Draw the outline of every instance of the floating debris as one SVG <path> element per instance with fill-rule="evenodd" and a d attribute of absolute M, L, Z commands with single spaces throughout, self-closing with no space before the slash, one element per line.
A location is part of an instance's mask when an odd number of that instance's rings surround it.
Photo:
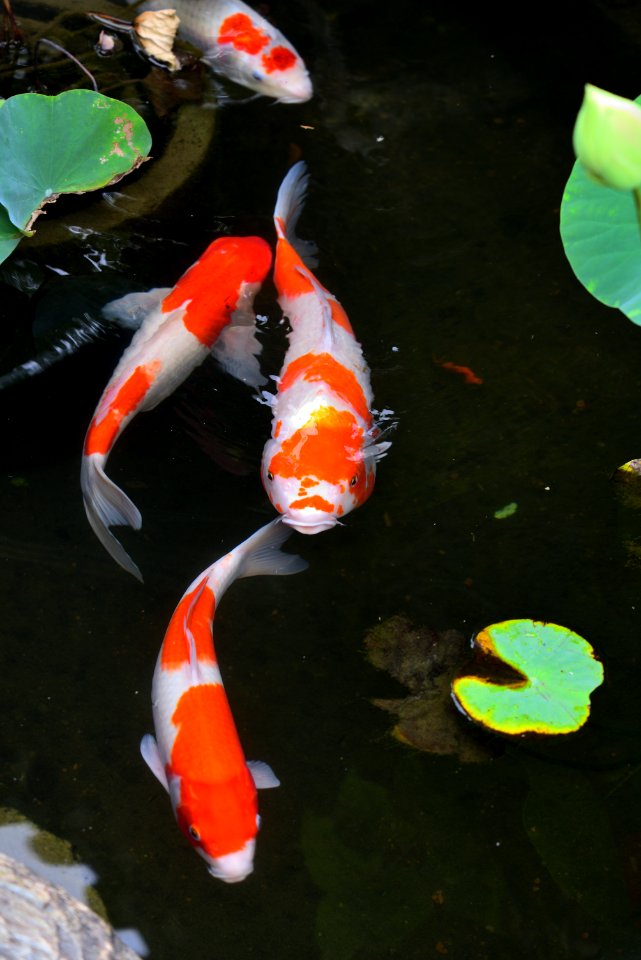
<path fill-rule="evenodd" d="M 515 514 L 518 508 L 518 504 L 515 502 L 511 502 L 503 507 L 495 511 L 493 515 L 495 519 L 503 519 L 511 516 Z"/>
<path fill-rule="evenodd" d="M 450 361 L 444 361 L 436 360 L 438 364 L 442 369 L 456 373 L 462 376 L 467 384 L 480 385 L 483 383 L 483 379 L 476 375 L 474 371 L 470 367 L 454 363 Z"/>
<path fill-rule="evenodd" d="M 174 8 L 155 11 L 144 11 L 135 18 L 133 25 L 138 42 L 147 56 L 153 60 L 165 65 L 172 71 L 178 70 L 181 65 L 179 59 L 173 51 L 174 42 L 180 21 Z"/>

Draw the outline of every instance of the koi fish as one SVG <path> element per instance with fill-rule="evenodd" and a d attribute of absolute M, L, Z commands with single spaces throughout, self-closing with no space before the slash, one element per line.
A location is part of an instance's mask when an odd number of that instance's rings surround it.
<path fill-rule="evenodd" d="M 179 827 L 194 849 L 206 860 L 210 874 L 229 883 L 241 881 L 252 872 L 256 836 L 260 823 L 257 808 L 257 788 L 278 787 L 279 781 L 266 762 L 246 762 L 222 682 L 213 643 L 212 628 L 214 612 L 227 588 L 239 577 L 268 574 L 289 575 L 303 570 L 308 564 L 299 557 L 283 553 L 278 548 L 291 533 L 278 519 L 263 527 L 200 574 L 185 592 L 170 621 L 157 661 L 152 684 L 152 703 L 156 738 L 147 733 L 142 739 L 140 749 L 145 761 L 168 793 Z"/>
<path fill-rule="evenodd" d="M 85 509 L 90 525 L 105 548 L 119 565 L 142 581 L 140 570 L 108 528 L 113 525 L 129 525 L 137 530 L 141 525 L 141 514 L 130 499 L 105 475 L 104 468 L 116 440 L 136 413 L 152 409 L 175 390 L 211 352 L 231 374 L 256 387 L 263 381 L 256 356 L 261 347 L 255 340 L 253 300 L 271 265 L 271 250 L 265 241 L 257 237 L 216 239 L 172 288 L 158 288 L 142 293 L 131 293 L 104 306 L 103 317 L 124 323 L 126 318 L 137 331 L 122 357 L 101 397 L 85 438 L 81 471 L 81 487 Z"/>
<path fill-rule="evenodd" d="M 311 80 L 302 58 L 281 32 L 242 0 L 172 0 L 172 6 L 180 20 L 178 35 L 203 51 L 203 60 L 216 72 L 260 94 L 275 98 L 282 103 L 299 103 L 309 100 L 313 93 Z M 167 6 L 166 0 L 152 0 L 143 5 L 143 9 L 156 9 Z"/>
<path fill-rule="evenodd" d="M 305 264 L 300 252 L 308 251 L 293 233 L 303 205 L 308 179 L 305 165 L 301 160 L 290 169 L 279 189 L 274 215 L 277 238 L 274 278 L 280 305 L 292 328 L 275 396 L 264 394 L 273 411 L 272 435 L 264 449 L 261 469 L 263 482 L 271 502 L 282 515 L 284 522 L 303 534 L 313 534 L 333 527 L 342 516 L 365 501 L 373 489 L 377 462 L 389 448 L 390 442 L 376 442 L 381 433 L 374 421 L 369 369 L 346 313 L 338 300 L 323 287 Z"/>

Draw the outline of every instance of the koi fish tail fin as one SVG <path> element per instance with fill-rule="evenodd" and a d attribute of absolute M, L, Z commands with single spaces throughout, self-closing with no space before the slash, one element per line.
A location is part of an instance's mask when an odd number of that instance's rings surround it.
<path fill-rule="evenodd" d="M 305 161 L 299 161 L 290 168 L 279 188 L 274 214 L 274 221 L 278 238 L 287 240 L 295 250 L 306 265 L 311 268 L 317 266 L 318 261 L 317 257 L 318 249 L 316 244 L 312 241 L 301 240 L 296 233 L 296 228 L 305 200 L 309 178 Z"/>
<path fill-rule="evenodd" d="M 128 525 L 137 530 L 141 528 L 142 518 L 138 509 L 122 490 L 107 477 L 103 469 L 105 458 L 102 454 L 83 455 L 81 471 L 81 487 L 86 514 L 91 527 L 102 544 L 115 561 L 124 569 L 142 582 L 141 572 L 120 543 L 110 532 L 109 526 Z"/>
<path fill-rule="evenodd" d="M 308 567 L 307 561 L 296 555 L 284 553 L 279 549 L 292 531 L 283 524 L 280 517 L 261 528 L 231 552 L 237 553 L 238 564 L 236 578 L 263 575 L 289 575 L 302 571 Z"/>

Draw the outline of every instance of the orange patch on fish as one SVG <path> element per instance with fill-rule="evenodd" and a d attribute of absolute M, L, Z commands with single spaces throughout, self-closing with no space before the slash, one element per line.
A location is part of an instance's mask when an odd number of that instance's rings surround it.
<path fill-rule="evenodd" d="M 306 497 L 292 502 L 289 506 L 289 510 L 296 509 L 302 509 L 307 507 L 311 507 L 317 510 L 329 513 L 333 513 L 334 507 L 332 503 L 317 495 Z"/>
<path fill-rule="evenodd" d="M 354 336 L 353 328 L 344 309 L 338 300 L 334 299 L 330 299 L 331 312 L 333 320 L 350 334 Z"/>
<path fill-rule="evenodd" d="M 274 282 L 279 294 L 291 297 L 296 297 L 313 291 L 313 285 L 305 273 L 306 269 L 302 260 L 296 251 L 286 239 L 278 238 L 277 249 L 274 270 Z M 276 219 L 284 232 L 285 227 L 281 219 Z"/>
<path fill-rule="evenodd" d="M 271 265 L 272 255 L 268 244 L 260 237 L 220 238 L 213 242 L 195 264 L 186 271 L 162 303 L 162 312 L 167 313 L 186 304 L 183 319 L 184 326 L 209 349 L 214 343 L 222 330 L 229 322 L 236 307 L 242 283 L 262 283 Z"/>
<path fill-rule="evenodd" d="M 312 353 L 307 353 L 293 360 L 288 366 L 279 383 L 279 391 L 282 392 L 290 387 L 300 377 L 309 382 L 323 382 L 339 397 L 351 406 L 363 421 L 369 423 L 371 418 L 367 402 L 363 390 L 354 374 L 327 353 L 316 354 Z"/>
<path fill-rule="evenodd" d="M 216 662 L 211 632 L 211 627 L 215 609 L 215 597 L 210 587 L 203 586 L 206 580 L 202 580 L 196 587 L 182 598 L 173 615 L 166 632 L 161 651 L 161 664 L 164 669 L 172 670 L 179 669 L 190 660 L 192 653 L 187 628 L 191 632 L 196 649 L 196 658 L 202 662 L 211 664 Z"/>
<path fill-rule="evenodd" d="M 269 472 L 284 478 L 293 477 L 312 477 L 336 484 L 347 479 L 354 473 L 355 460 L 359 457 L 363 439 L 363 430 L 359 427 L 353 414 L 348 411 L 338 411 L 331 407 L 321 407 L 305 425 L 297 430 L 283 442 L 281 448 L 272 458 L 268 468 Z"/>
<path fill-rule="evenodd" d="M 99 412 L 93 419 L 88 430 L 84 447 L 84 454 L 88 456 L 95 453 L 106 454 L 111 448 L 118 434 L 123 419 L 133 413 L 144 398 L 161 366 L 160 361 L 154 361 L 148 364 L 137 366 L 108 403 L 108 409 L 101 417 Z"/>
<path fill-rule="evenodd" d="M 256 835 L 257 800 L 255 786 L 245 765 L 235 776 L 217 785 L 213 791 L 208 789 L 209 785 L 190 778 L 183 779 L 181 786 L 181 800 L 176 810 L 178 824 L 192 846 L 206 850 L 208 856 L 219 857 L 240 850 L 246 842 Z M 194 826 L 200 834 L 200 841 L 195 841 L 189 832 L 189 826 Z"/>
<path fill-rule="evenodd" d="M 282 428 L 282 420 L 278 420 L 275 425 L 273 434 L 274 438 L 277 438 Z"/>
<path fill-rule="evenodd" d="M 171 771 L 179 775 L 201 783 L 219 783 L 229 778 L 230 770 L 239 769 L 245 762 L 234 722 L 224 689 L 221 684 L 201 684 L 189 687 L 181 696 L 171 719 L 177 731 L 172 750 L 170 764 Z"/>
<path fill-rule="evenodd" d="M 255 25 L 249 16 L 243 13 L 237 13 L 229 16 L 222 22 L 217 40 L 221 44 L 230 43 L 236 49 L 254 55 L 260 52 L 269 42 L 269 37 Z"/>
<path fill-rule="evenodd" d="M 267 73 L 271 73 L 275 71 L 283 71 L 289 69 L 295 64 L 297 59 L 295 54 L 289 49 L 283 46 L 276 46 L 268 53 L 263 54 L 262 61 L 264 68 Z"/>

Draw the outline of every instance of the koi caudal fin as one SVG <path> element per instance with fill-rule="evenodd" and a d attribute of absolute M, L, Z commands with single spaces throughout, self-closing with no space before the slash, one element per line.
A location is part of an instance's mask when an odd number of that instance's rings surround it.
<path fill-rule="evenodd" d="M 217 605 L 228 587 L 237 579 L 246 577 L 264 575 L 288 575 L 297 573 L 309 567 L 307 561 L 296 555 L 285 553 L 279 549 L 292 532 L 282 523 L 282 519 L 278 517 L 258 530 L 251 536 L 216 561 L 196 578 L 186 592 L 188 593 L 206 582 L 216 598 Z"/>
<path fill-rule="evenodd" d="M 141 572 L 120 543 L 110 532 L 109 526 L 128 525 L 137 530 L 141 528 L 141 515 L 138 509 L 122 490 L 107 477 L 103 469 L 106 458 L 101 454 L 83 455 L 81 470 L 81 487 L 86 514 L 93 531 L 112 558 L 124 569 L 142 582 Z"/>
<path fill-rule="evenodd" d="M 317 245 L 312 241 L 301 240 L 296 233 L 296 227 L 305 201 L 309 179 L 306 165 L 304 161 L 298 161 L 290 169 L 283 180 L 279 189 L 274 214 L 274 223 L 278 237 L 287 241 L 294 249 L 306 265 L 311 268 L 317 265 Z"/>
<path fill-rule="evenodd" d="M 278 517 L 257 531 L 232 551 L 238 558 L 236 578 L 263 575 L 290 575 L 308 568 L 308 562 L 299 556 L 282 552 L 280 548 L 291 532 Z"/>

